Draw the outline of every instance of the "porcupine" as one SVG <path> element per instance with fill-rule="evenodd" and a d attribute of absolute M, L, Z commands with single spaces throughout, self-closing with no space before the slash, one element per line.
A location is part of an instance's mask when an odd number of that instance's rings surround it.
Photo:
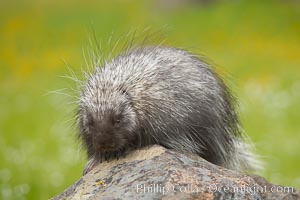
<path fill-rule="evenodd" d="M 155 144 L 180 152 L 196 154 L 214 164 L 236 170 L 253 170 L 255 162 L 255 157 L 242 135 L 239 121 L 235 106 L 235 101 L 229 89 L 224 82 L 211 66 L 192 53 L 178 48 L 158 46 L 140 46 L 128 50 L 122 53 L 103 66 L 98 66 L 90 76 L 81 93 L 78 113 L 80 130 L 79 135 L 87 152 L 89 161 L 84 170 L 85 175 L 96 163 L 117 158 L 125 155 L 132 150 Z"/>

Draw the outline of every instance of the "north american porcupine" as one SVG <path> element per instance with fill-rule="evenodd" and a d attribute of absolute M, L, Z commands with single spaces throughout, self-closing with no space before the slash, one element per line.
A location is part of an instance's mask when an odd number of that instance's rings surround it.
<path fill-rule="evenodd" d="M 78 113 L 80 129 L 80 136 L 87 151 L 89 162 L 86 167 L 84 174 L 96 163 L 115 158 L 124 155 L 131 150 L 154 144 L 158 144 L 169 149 L 173 149 L 177 151 L 197 154 L 211 163 L 235 170 L 252 170 L 255 164 L 254 156 L 242 137 L 240 131 L 239 121 L 235 109 L 233 97 L 221 78 L 215 73 L 209 65 L 191 53 L 177 48 L 154 46 L 141 46 L 126 51 L 97 69 L 90 77 L 82 91 Z"/>

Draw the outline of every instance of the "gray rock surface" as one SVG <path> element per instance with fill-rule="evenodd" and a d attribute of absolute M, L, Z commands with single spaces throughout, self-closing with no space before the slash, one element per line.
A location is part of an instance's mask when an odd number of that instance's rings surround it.
<path fill-rule="evenodd" d="M 226 169 L 212 164 L 197 156 L 191 155 L 186 155 L 168 150 L 158 146 L 151 147 L 133 152 L 125 158 L 99 164 L 88 173 L 60 194 L 53 199 L 114 199 L 174 199 L 270 199 L 300 199 L 300 193 L 294 188 L 275 185 L 269 183 L 263 178 L 258 176 L 242 174 L 242 173 Z"/>

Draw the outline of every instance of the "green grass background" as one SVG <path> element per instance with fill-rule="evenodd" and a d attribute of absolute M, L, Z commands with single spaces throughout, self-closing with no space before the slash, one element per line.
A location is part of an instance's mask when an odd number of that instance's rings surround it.
<path fill-rule="evenodd" d="M 117 37 L 136 29 L 141 30 L 149 26 L 151 30 L 160 30 L 165 34 L 166 44 L 187 48 L 199 54 L 205 55 L 216 64 L 219 72 L 227 74 L 227 80 L 238 97 L 240 104 L 239 110 L 245 130 L 256 146 L 265 163 L 265 169 L 260 173 L 272 182 L 300 188 L 300 38 L 300 8 L 299 1 L 245 1 L 241 0 L 223 1 L 205 5 L 165 5 L 156 1 L 82 1 L 43 1 L 33 0 L 23 1 L 0 1 L 0 199 L 46 199 L 59 193 L 80 177 L 85 162 L 85 157 L 75 137 L 76 128 L 72 127 L 75 106 L 72 102 L 75 98 L 47 91 L 56 91 L 71 94 L 64 89 L 75 88 L 75 82 L 61 77 L 70 74 L 65 62 L 77 73 L 86 68 L 82 49 L 87 47 L 92 25 L 98 38 L 106 41 L 113 31 Z"/>

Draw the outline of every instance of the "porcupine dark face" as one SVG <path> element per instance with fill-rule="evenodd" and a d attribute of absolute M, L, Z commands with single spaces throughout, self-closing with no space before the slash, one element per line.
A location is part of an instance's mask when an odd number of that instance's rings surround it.
<path fill-rule="evenodd" d="M 79 112 L 80 120 L 80 127 L 81 131 L 80 136 L 82 138 L 87 150 L 88 157 L 98 157 L 99 160 L 107 159 L 110 157 L 114 157 L 126 146 L 134 145 L 136 141 L 136 128 L 137 126 L 136 115 L 130 103 L 130 98 L 126 92 L 119 88 L 112 90 L 104 84 L 100 83 L 96 84 L 91 82 L 98 81 L 92 79 L 87 85 L 82 95 Z M 96 85 L 99 88 L 91 88 Z"/>

